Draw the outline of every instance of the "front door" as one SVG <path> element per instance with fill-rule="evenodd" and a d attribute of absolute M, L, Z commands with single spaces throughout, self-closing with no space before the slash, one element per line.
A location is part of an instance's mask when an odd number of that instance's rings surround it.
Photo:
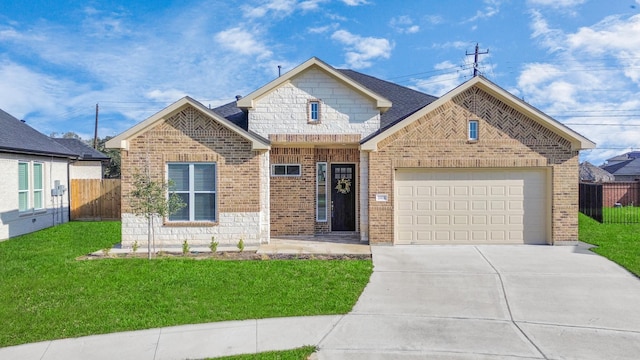
<path fill-rule="evenodd" d="M 355 164 L 331 164 L 332 191 L 331 202 L 332 203 L 331 212 L 332 219 L 331 222 L 331 231 L 355 231 L 356 227 L 356 189 Z"/>

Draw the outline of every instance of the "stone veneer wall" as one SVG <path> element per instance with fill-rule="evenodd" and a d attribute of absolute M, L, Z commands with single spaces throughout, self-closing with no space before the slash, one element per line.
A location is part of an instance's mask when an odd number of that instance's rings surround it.
<path fill-rule="evenodd" d="M 302 175 L 298 177 L 288 177 L 272 176 L 270 180 L 271 205 L 271 236 L 292 235 L 313 235 L 317 233 L 325 233 L 330 231 L 328 222 L 316 222 L 316 162 L 328 162 L 328 173 L 331 163 L 349 163 L 356 164 L 357 170 L 360 162 L 360 153 L 358 149 L 298 148 L 291 148 L 273 147 L 270 152 L 270 164 L 300 164 L 302 168 Z M 359 206 L 356 198 L 356 219 L 358 219 Z M 355 230 L 359 231 L 360 226 L 357 221 Z M 329 182 L 328 190 L 330 193 L 332 189 Z M 332 218 L 328 213 L 328 221 Z M 330 204 L 330 197 L 327 202 Z"/>
<path fill-rule="evenodd" d="M 574 243 L 578 240 L 578 151 L 571 150 L 571 143 L 477 87 L 473 87 L 377 144 L 378 152 L 369 152 L 369 239 L 371 243 L 392 243 L 394 238 L 394 213 L 393 209 L 394 169 L 403 167 L 420 168 L 524 168 L 533 167 L 551 169 L 551 237 L 549 241 L 555 244 Z M 479 141 L 471 143 L 467 139 L 467 123 L 470 119 L 479 120 Z M 376 193 L 389 194 L 389 202 L 375 202 Z"/>
<path fill-rule="evenodd" d="M 272 134 L 359 134 L 364 137 L 378 130 L 380 123 L 380 116 L 374 102 L 317 68 L 312 68 L 297 76 L 260 99 L 255 100 L 255 107 L 249 111 L 249 130 L 266 137 Z M 321 100 L 320 116 L 321 120 L 317 123 L 308 124 L 308 100 Z"/>
<path fill-rule="evenodd" d="M 215 162 L 217 166 L 217 192 L 218 214 L 216 222 L 191 222 L 177 223 L 158 220 L 154 229 L 157 247 L 168 246 L 180 246 L 185 239 L 192 246 L 208 246 L 212 236 L 222 245 L 236 244 L 242 237 L 247 245 L 268 241 L 268 203 L 264 203 L 267 196 L 263 192 L 268 191 L 268 184 L 264 183 L 266 176 L 264 166 L 269 156 L 264 152 L 253 151 L 251 143 L 227 128 L 217 123 L 191 106 L 186 106 L 151 129 L 130 141 L 129 151 L 122 151 L 122 242 L 125 247 L 132 245 L 137 240 L 140 247 L 147 245 L 146 219 L 132 215 L 128 200 L 128 195 L 132 189 L 132 182 L 134 171 L 142 171 L 148 162 L 152 178 L 157 181 L 166 181 L 166 162 Z"/>

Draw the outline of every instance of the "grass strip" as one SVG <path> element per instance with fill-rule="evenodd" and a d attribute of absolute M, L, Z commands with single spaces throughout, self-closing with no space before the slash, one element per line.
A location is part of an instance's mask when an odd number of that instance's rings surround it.
<path fill-rule="evenodd" d="M 579 214 L 579 239 L 584 242 L 598 246 L 591 250 L 617 263 L 636 275 L 640 277 L 640 224 L 601 224 L 594 220 L 583 214 Z"/>

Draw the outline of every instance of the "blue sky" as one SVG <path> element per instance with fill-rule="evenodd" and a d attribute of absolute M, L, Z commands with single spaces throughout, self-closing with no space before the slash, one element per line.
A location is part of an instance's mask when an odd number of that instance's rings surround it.
<path fill-rule="evenodd" d="M 92 137 L 96 102 L 100 107 L 99 136 L 116 135 L 187 94 L 207 105 L 216 106 L 232 101 L 237 94 L 247 94 L 277 76 L 279 64 L 284 72 L 315 55 L 335 67 L 349 68 L 435 95 L 443 94 L 471 77 L 473 58 L 464 54 L 472 52 L 476 43 L 490 53 L 479 58 L 482 75 L 599 144 L 598 149 L 583 152 L 582 158 L 599 165 L 607 158 L 640 146 L 640 0 L 518 0 L 394 1 L 372 0 L 141 1 L 31 1 L 1 1 L 0 6 L 0 107 L 44 133 L 73 131 L 88 139 Z"/>

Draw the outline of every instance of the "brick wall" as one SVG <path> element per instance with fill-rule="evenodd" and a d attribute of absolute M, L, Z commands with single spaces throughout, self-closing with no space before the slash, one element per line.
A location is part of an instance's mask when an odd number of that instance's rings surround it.
<path fill-rule="evenodd" d="M 551 241 L 555 243 L 578 241 L 578 151 L 572 151 L 569 142 L 480 89 L 475 87 L 460 94 L 433 111 L 378 143 L 378 151 L 369 153 L 369 239 L 371 243 L 392 243 L 394 236 L 393 219 L 394 169 L 402 167 L 429 168 L 542 168 L 551 169 L 552 212 Z M 467 141 L 467 123 L 469 119 L 479 120 L 479 141 L 471 143 Z M 389 201 L 384 203 L 374 201 L 377 193 L 389 194 Z"/>
<path fill-rule="evenodd" d="M 152 178 L 157 181 L 166 181 L 166 162 L 215 162 L 217 166 L 217 184 L 218 222 L 212 223 L 164 224 L 155 228 L 156 238 L 161 238 L 165 245 L 179 245 L 186 239 L 193 245 L 208 245 L 213 235 L 221 244 L 236 243 L 242 237 L 247 244 L 256 243 L 267 240 L 261 232 L 265 230 L 264 221 L 265 217 L 260 215 L 265 206 L 261 206 L 261 191 L 266 187 L 260 183 L 265 180 L 261 173 L 261 153 L 252 150 L 251 143 L 227 128 L 217 123 L 191 106 L 186 106 L 151 129 L 130 140 L 129 151 L 122 151 L 122 188 L 123 198 L 122 205 L 123 217 L 123 246 L 129 246 L 136 240 L 142 247 L 142 242 L 146 243 L 146 236 L 141 236 L 138 221 L 131 214 L 127 195 L 131 192 L 133 174 L 145 168 L 148 163 Z"/>
<path fill-rule="evenodd" d="M 275 147 L 270 150 L 270 164 L 301 164 L 302 175 L 298 177 L 284 177 L 272 176 L 270 180 L 270 189 L 271 199 L 270 203 L 271 217 L 271 236 L 288 235 L 311 235 L 330 231 L 328 222 L 316 222 L 316 162 L 327 162 L 329 172 L 331 163 L 354 163 L 357 169 L 360 161 L 360 153 L 358 149 L 289 148 Z M 357 231 L 359 225 L 355 224 Z"/>
<path fill-rule="evenodd" d="M 614 207 L 617 202 L 623 206 L 636 206 L 640 205 L 640 182 L 610 182 L 606 183 L 603 183 L 603 207 Z"/>

